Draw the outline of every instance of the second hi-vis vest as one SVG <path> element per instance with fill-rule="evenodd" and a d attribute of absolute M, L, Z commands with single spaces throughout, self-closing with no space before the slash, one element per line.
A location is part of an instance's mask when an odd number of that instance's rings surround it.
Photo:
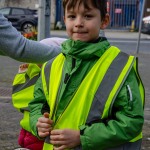
<path fill-rule="evenodd" d="M 71 101 L 57 120 L 55 120 L 55 112 L 57 108 L 57 96 L 59 89 L 60 83 L 62 78 L 64 61 L 65 61 L 65 57 L 62 53 L 53 60 L 55 61 L 50 61 L 43 66 L 42 71 L 42 80 L 44 92 L 48 103 L 50 107 L 50 117 L 54 122 L 54 129 L 62 129 L 66 128 L 79 130 L 79 126 L 92 122 L 95 117 L 103 119 L 107 119 L 111 114 L 112 107 L 115 100 L 132 67 L 134 67 L 136 74 L 139 79 L 136 63 L 136 59 L 134 56 L 130 56 L 122 52 L 115 47 L 110 47 L 101 57 L 96 63 L 85 77 L 84 79 L 73 96 Z M 138 146 L 139 139 L 143 136 L 141 134 L 129 142 L 128 146 L 131 147 L 127 150 L 137 149 L 134 147 Z M 46 150 L 53 150 L 53 145 L 49 143 L 48 144 L 49 140 L 46 140 L 43 149 Z M 142 84 L 140 81 L 139 89 L 141 94 L 141 98 L 144 105 L 144 89 Z M 117 149 L 118 150 L 122 150 L 122 148 L 126 146 L 126 144 Z M 76 150 L 82 148 L 75 148 Z M 88 98 L 88 103 L 86 102 Z"/>
<path fill-rule="evenodd" d="M 14 78 L 13 82 L 12 95 L 12 99 L 13 105 L 17 110 L 22 112 L 23 113 L 23 117 L 20 122 L 21 127 L 26 130 L 30 132 L 32 132 L 30 127 L 29 120 L 29 114 L 28 103 L 32 100 L 34 99 L 33 93 L 34 91 L 34 86 L 36 82 L 39 77 L 39 76 L 41 69 L 38 65 L 30 63 L 26 71 L 22 73 L 17 73 L 15 77 Z"/>

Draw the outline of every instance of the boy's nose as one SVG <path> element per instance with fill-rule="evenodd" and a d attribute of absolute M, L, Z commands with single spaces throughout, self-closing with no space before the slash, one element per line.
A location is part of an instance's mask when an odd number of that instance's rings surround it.
<path fill-rule="evenodd" d="M 78 27 L 83 27 L 84 25 L 84 20 L 80 17 L 76 19 L 76 23 L 75 26 Z"/>

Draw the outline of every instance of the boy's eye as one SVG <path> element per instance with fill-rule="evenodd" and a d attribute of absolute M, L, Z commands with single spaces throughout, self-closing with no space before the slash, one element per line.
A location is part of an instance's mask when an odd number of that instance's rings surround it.
<path fill-rule="evenodd" d="M 89 14 L 88 14 L 86 15 L 85 16 L 86 19 L 91 19 L 93 16 Z"/>
<path fill-rule="evenodd" d="M 74 19 L 75 17 L 75 15 L 68 15 L 67 18 Z"/>

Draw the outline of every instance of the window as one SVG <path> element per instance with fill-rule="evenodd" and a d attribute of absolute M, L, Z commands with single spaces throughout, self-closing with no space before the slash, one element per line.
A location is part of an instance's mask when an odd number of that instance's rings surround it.
<path fill-rule="evenodd" d="M 25 14 L 24 11 L 25 10 L 17 9 L 12 9 L 12 15 L 24 15 Z"/>
<path fill-rule="evenodd" d="M 1 9 L 0 12 L 1 13 L 4 15 L 9 15 L 10 11 L 10 8 L 5 8 L 7 9 Z"/>

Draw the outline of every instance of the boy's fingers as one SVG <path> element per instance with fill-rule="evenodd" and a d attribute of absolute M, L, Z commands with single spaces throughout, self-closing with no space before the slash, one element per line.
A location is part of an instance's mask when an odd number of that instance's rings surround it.
<path fill-rule="evenodd" d="M 62 132 L 63 131 L 59 129 L 55 129 L 51 131 L 51 135 L 60 135 Z"/>
<path fill-rule="evenodd" d="M 49 118 L 49 113 L 45 112 L 44 115 L 45 118 Z"/>
<path fill-rule="evenodd" d="M 54 122 L 50 119 L 49 118 L 49 114 L 50 113 L 46 112 L 44 113 L 44 117 L 49 119 L 49 123 L 52 124 Z"/>
<path fill-rule="evenodd" d="M 49 132 L 46 132 L 42 133 L 44 132 L 40 132 L 38 133 L 41 138 L 45 137 L 49 135 Z"/>

